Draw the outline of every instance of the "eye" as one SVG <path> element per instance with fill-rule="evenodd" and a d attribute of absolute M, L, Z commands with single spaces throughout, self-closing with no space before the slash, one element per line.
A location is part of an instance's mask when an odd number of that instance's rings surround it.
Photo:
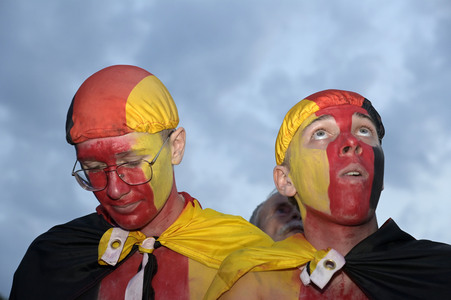
<path fill-rule="evenodd" d="M 90 174 L 95 174 L 101 172 L 103 172 L 103 169 L 97 168 L 92 168 L 90 169 L 86 169 L 85 171 Z"/>
<path fill-rule="evenodd" d="M 361 136 L 365 136 L 368 137 L 373 135 L 373 130 L 365 126 L 363 126 L 358 129 L 358 133 L 357 134 Z"/>
<path fill-rule="evenodd" d="M 90 172 L 94 172 L 101 171 L 105 168 L 108 167 L 106 166 L 108 165 L 97 162 L 82 162 L 84 163 L 80 163 L 81 167 L 85 170 L 89 170 Z"/>
<path fill-rule="evenodd" d="M 131 168 L 136 168 L 141 166 L 144 162 L 145 161 L 139 160 L 135 161 L 133 161 L 122 164 L 121 166 Z"/>
<path fill-rule="evenodd" d="M 280 205 L 282 206 L 278 206 L 276 210 L 276 213 L 281 214 L 288 214 L 290 211 L 290 207 L 286 205 Z"/>
<path fill-rule="evenodd" d="M 327 132 L 323 129 L 319 129 L 315 131 L 312 136 L 312 139 L 316 140 L 320 140 L 325 139 L 328 137 Z"/>

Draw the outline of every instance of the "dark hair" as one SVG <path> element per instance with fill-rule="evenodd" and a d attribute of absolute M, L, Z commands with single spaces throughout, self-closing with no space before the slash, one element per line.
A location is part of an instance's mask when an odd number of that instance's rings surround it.
<path fill-rule="evenodd" d="M 263 202 L 260 203 L 254 210 L 249 220 L 250 223 L 260 228 L 261 223 L 260 221 L 259 214 L 260 210 L 264 203 L 268 200 L 273 196 L 278 193 L 278 189 L 274 188 Z"/>

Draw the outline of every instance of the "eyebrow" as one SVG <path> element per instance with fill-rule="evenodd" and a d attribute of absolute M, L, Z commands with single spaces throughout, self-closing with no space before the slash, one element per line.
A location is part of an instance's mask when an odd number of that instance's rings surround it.
<path fill-rule="evenodd" d="M 135 149 L 122 152 L 115 154 L 115 157 L 118 158 L 125 158 L 128 156 L 134 156 L 132 155 L 139 156 L 148 156 L 148 154 L 146 154 L 142 153 L 146 151 L 146 148 L 137 148 L 139 149 Z"/>
<path fill-rule="evenodd" d="M 131 154 L 133 152 L 131 151 L 127 150 L 129 151 L 119 152 L 121 153 L 116 153 L 114 156 L 117 158 L 122 158 L 126 156 Z"/>
<path fill-rule="evenodd" d="M 311 121 L 303 130 L 303 131 L 307 129 L 307 128 L 311 126 L 315 123 L 320 121 L 325 120 L 332 118 L 334 118 L 330 115 L 322 115 L 317 118 Z"/>
<path fill-rule="evenodd" d="M 329 119 L 334 117 L 331 115 L 329 115 L 325 114 L 327 115 L 322 115 L 315 119 L 310 122 L 303 130 L 303 132 L 307 129 L 313 125 L 317 122 Z M 356 112 L 353 114 L 360 118 L 369 120 L 375 127 L 376 125 L 376 124 L 374 120 L 370 116 L 359 112 Z"/>
<path fill-rule="evenodd" d="M 355 116 L 366 119 L 372 122 L 372 123 L 376 128 L 376 124 L 374 120 L 368 115 L 358 112 L 357 112 L 353 115 L 357 115 Z"/>

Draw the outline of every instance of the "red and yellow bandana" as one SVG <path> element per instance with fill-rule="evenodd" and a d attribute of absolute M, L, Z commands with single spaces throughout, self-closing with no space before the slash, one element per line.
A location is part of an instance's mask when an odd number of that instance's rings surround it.
<path fill-rule="evenodd" d="M 276 162 L 279 166 L 284 161 L 286 152 L 293 137 L 300 126 L 309 116 L 323 108 L 342 105 L 353 105 L 361 107 L 365 109 L 374 121 L 377 129 L 379 139 L 382 140 L 385 132 L 380 116 L 374 108 L 369 100 L 354 92 L 330 89 L 315 93 L 302 100 L 289 110 L 285 117 L 281 126 L 277 137 L 275 146 Z"/>
<path fill-rule="evenodd" d="M 157 77 L 145 70 L 135 66 L 125 65 L 115 65 L 103 69 L 90 76 L 80 87 L 74 97 L 68 112 L 66 124 L 66 139 L 71 144 L 76 144 L 94 138 L 118 136 L 133 132 L 140 132 L 155 133 L 167 129 L 175 128 L 179 121 L 176 105 L 167 89 Z"/>

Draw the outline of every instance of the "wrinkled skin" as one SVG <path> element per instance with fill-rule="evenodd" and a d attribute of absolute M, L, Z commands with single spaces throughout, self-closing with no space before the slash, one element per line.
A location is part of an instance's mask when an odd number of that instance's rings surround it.
<path fill-rule="evenodd" d="M 300 213 L 296 205 L 290 202 L 287 197 L 283 196 L 278 193 L 276 193 L 263 203 L 258 213 L 259 227 L 275 241 L 280 241 L 296 233 L 303 232 L 303 228 Z"/>

